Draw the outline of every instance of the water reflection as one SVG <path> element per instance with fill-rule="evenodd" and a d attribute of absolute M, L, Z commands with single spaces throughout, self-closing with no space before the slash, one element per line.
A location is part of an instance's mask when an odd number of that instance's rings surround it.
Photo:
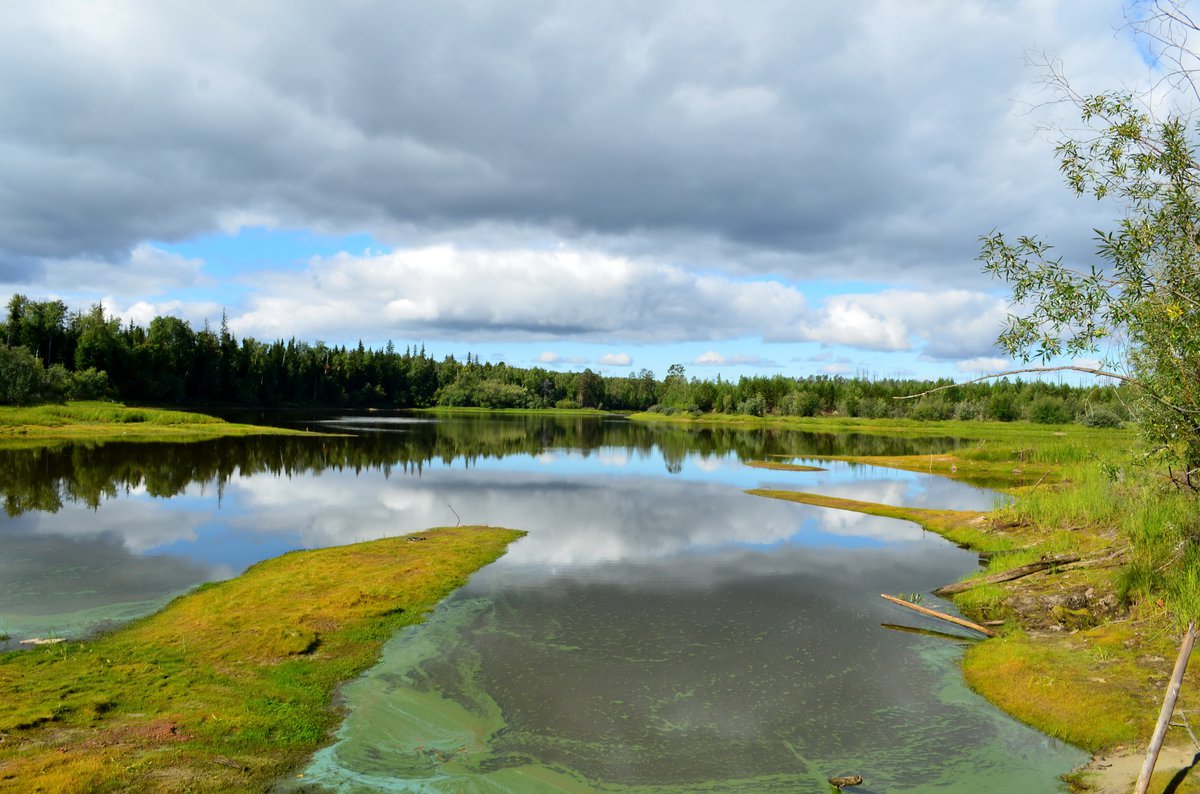
<path fill-rule="evenodd" d="M 187 445 L 82 445 L 49 450 L 0 451 L 0 490 L 9 518 L 0 521 L 0 628 L 18 638 L 51 630 L 64 635 L 145 612 L 198 582 L 235 574 L 254 562 L 290 549 L 345 543 L 458 522 L 513 526 L 530 533 L 439 609 L 430 622 L 394 640 L 379 668 L 347 690 L 352 716 L 303 781 L 346 790 L 509 791 L 564 790 L 824 790 L 824 777 L 841 770 L 862 772 L 873 790 L 955 789 L 966 779 L 976 791 L 1047 790 L 1080 756 L 1004 718 L 964 689 L 955 668 L 957 648 L 943 640 L 887 632 L 879 623 L 910 620 L 878 599 L 879 591 L 924 591 L 959 577 L 975 558 L 910 523 L 752 497 L 743 490 L 758 487 L 794 488 L 879 502 L 965 509 L 990 507 L 993 495 L 970 485 L 922 475 L 834 462 L 823 472 L 779 472 L 747 467 L 742 462 L 776 455 L 901 454 L 953 447 L 953 440 L 826 437 L 765 430 L 687 430 L 591 419 L 465 417 L 447 421 L 371 415 L 319 426 L 360 433 L 351 437 L 235 439 Z"/>

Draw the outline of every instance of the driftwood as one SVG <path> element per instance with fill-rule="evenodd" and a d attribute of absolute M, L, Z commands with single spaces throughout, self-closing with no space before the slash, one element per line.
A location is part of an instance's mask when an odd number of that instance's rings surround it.
<path fill-rule="evenodd" d="M 881 594 L 882 598 L 896 604 L 913 610 L 925 615 L 947 621 L 983 634 L 989 637 L 997 636 L 995 632 L 985 627 L 967 620 L 928 608 L 885 594 Z"/>
<path fill-rule="evenodd" d="M 28 639 L 20 640 L 18 644 L 37 646 L 55 644 L 64 642 L 65 638 L 30 638 Z"/>
<path fill-rule="evenodd" d="M 1047 558 L 1025 565 L 1004 571 L 940 587 L 932 591 L 936 595 L 942 596 L 960 593 L 981 585 L 1003 582 L 1017 579 L 1051 568 L 1077 562 L 1081 559 L 1078 555 L 1070 554 L 1063 554 Z"/>
<path fill-rule="evenodd" d="M 896 631 L 915 634 L 943 639 L 959 643 L 969 644 L 978 641 L 978 638 L 952 633 L 938 631 L 931 629 L 888 623 L 881 623 L 881 627 Z"/>
<path fill-rule="evenodd" d="M 1106 555 L 1099 557 L 1086 558 L 1074 563 L 1063 565 L 1060 570 L 1064 571 L 1071 570 L 1078 568 L 1109 567 L 1113 567 L 1120 564 L 1128 551 L 1128 547 L 1120 547 Z"/>
<path fill-rule="evenodd" d="M 1184 635 L 1155 729 L 1135 788 L 1135 794 L 1146 794 L 1149 784 L 1178 696 L 1184 674 L 1186 670 L 1195 639 L 1195 622 L 1190 622 Z"/>

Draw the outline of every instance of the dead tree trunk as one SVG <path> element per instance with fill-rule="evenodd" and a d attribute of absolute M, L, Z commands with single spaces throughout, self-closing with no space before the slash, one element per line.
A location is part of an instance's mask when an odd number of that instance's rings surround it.
<path fill-rule="evenodd" d="M 1184 674 L 1186 670 L 1195 639 L 1195 621 L 1189 624 L 1182 641 L 1172 675 L 1170 679 L 1158 720 L 1135 788 L 1135 794 L 1146 794 L 1149 784 L 1178 696 Z"/>

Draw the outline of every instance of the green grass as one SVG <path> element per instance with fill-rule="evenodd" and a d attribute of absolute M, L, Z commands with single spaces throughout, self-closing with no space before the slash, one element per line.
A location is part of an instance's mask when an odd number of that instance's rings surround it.
<path fill-rule="evenodd" d="M 1134 638 L 1125 624 L 1113 624 L 1081 632 L 1070 638 L 1033 636 L 1017 631 L 969 647 L 964 658 L 964 673 L 968 684 L 1002 709 L 1050 735 L 1094 752 L 1145 739 L 1151 732 L 1157 712 L 1153 687 L 1147 685 L 1147 670 L 1124 644 Z M 1169 654 L 1166 647 L 1152 649 Z"/>
<path fill-rule="evenodd" d="M 339 717 L 332 704 L 335 687 L 375 663 L 382 645 L 399 627 L 416 623 L 475 570 L 499 557 L 520 532 L 490 527 L 457 527 L 335 548 L 290 553 L 255 565 L 237 579 L 203 586 L 179 598 L 158 613 L 95 640 L 63 643 L 0 656 L 0 788 L 59 791 L 260 791 L 308 757 L 325 739 Z"/>
<path fill-rule="evenodd" d="M 207 415 L 182 411 L 125 406 L 119 403 L 101 402 L 72 402 L 24 407 L 0 406 L 0 448 L 19 448 L 80 441 L 122 440 L 127 441 L 179 441 L 209 439 L 226 436 L 271 435 L 304 435 L 302 431 L 230 423 Z"/>
<path fill-rule="evenodd" d="M 825 471 L 826 469 L 819 467 L 775 461 L 751 460 L 744 462 L 744 465 L 755 468 L 780 471 L 807 472 L 812 472 Z"/>

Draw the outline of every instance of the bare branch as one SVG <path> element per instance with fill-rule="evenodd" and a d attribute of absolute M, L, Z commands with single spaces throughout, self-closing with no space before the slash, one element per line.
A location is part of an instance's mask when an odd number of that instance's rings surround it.
<path fill-rule="evenodd" d="M 940 386 L 920 393 L 893 397 L 894 400 L 903 400 L 919 398 L 936 392 L 1006 376 L 1027 373 L 1039 373 L 1063 371 L 1076 371 L 1103 377 L 1111 377 L 1122 381 L 1140 385 L 1138 379 L 1117 373 L 1098 369 L 1071 365 L 1025 368 L 1005 371 L 986 375 L 963 382 Z"/>

